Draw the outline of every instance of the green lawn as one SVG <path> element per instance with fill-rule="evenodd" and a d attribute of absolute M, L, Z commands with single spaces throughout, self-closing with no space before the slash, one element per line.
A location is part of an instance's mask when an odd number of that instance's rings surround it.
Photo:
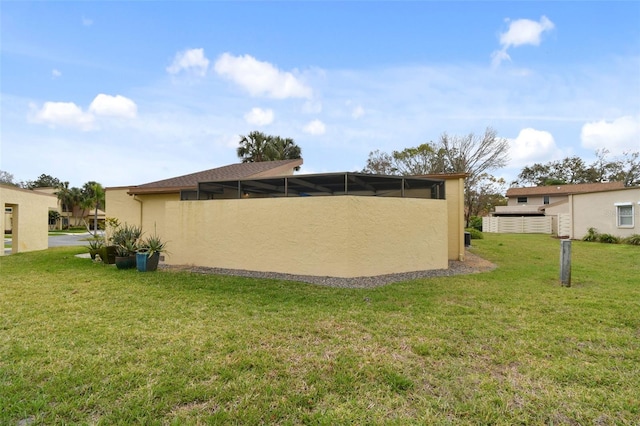
<path fill-rule="evenodd" d="M 485 240 L 473 240 L 474 252 L 500 265 L 490 273 L 411 281 L 369 290 L 338 289 L 284 281 L 198 275 L 181 272 L 138 273 L 134 270 L 121 271 L 74 257 L 82 248 L 58 249 L 0 257 L 0 424 L 262 424 L 606 424 L 639 424 L 640 416 L 640 246 L 573 242 L 573 286 L 565 289 L 558 284 L 560 242 L 544 235 L 485 235 Z"/>

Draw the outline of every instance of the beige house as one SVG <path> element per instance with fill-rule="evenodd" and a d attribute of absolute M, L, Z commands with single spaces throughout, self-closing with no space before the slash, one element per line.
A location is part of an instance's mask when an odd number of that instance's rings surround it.
<path fill-rule="evenodd" d="M 593 227 L 600 233 L 604 233 L 622 237 L 626 237 L 636 234 L 640 234 L 640 187 L 628 187 L 613 190 L 573 194 L 569 195 L 568 203 L 571 226 L 568 237 L 579 239 L 586 235 L 588 229 Z"/>
<path fill-rule="evenodd" d="M 48 248 L 48 224 L 49 210 L 57 210 L 57 197 L 43 192 L 28 190 L 0 184 L 0 205 L 4 206 L 5 214 L 0 216 L 2 230 L 11 230 L 12 240 L 12 253 L 43 250 Z M 0 251 L 0 255 L 4 255 L 4 249 Z"/>
<path fill-rule="evenodd" d="M 628 224 L 624 216 L 629 210 L 627 197 L 633 198 L 638 188 L 625 188 L 623 182 L 608 182 L 606 183 L 597 183 L 516 188 L 510 188 L 506 194 L 508 201 L 507 206 L 497 206 L 491 218 L 483 219 L 483 230 L 490 232 L 540 232 L 578 239 L 584 237 L 589 227 L 596 227 L 600 233 L 608 233 L 619 236 L 625 236 L 640 232 L 633 224 Z M 631 218 L 638 213 L 636 205 L 629 214 Z M 618 214 L 622 214 L 622 219 L 618 218 Z"/>
<path fill-rule="evenodd" d="M 74 206 L 72 210 L 67 210 L 67 206 L 58 200 L 56 209 L 50 209 L 58 212 L 59 218 L 54 222 L 49 222 L 49 229 L 52 230 L 56 229 L 59 230 L 65 229 L 69 227 L 82 227 L 86 225 L 92 228 L 95 213 L 95 209 L 83 209 L 78 206 Z M 40 192 L 57 197 L 58 188 L 50 187 L 40 187 L 32 189 L 33 191 Z M 98 209 L 98 215 L 99 227 L 104 224 L 105 216 L 105 211 Z"/>
<path fill-rule="evenodd" d="M 141 225 L 146 234 L 155 232 L 168 242 L 170 254 L 165 257 L 165 263 L 319 276 L 353 277 L 447 268 L 449 259 L 464 260 L 463 205 L 464 175 L 439 175 L 435 177 L 396 177 L 346 173 L 334 173 L 318 175 L 293 175 L 293 170 L 301 164 L 301 160 L 237 164 L 138 186 L 106 189 L 107 216 L 132 224 Z"/>

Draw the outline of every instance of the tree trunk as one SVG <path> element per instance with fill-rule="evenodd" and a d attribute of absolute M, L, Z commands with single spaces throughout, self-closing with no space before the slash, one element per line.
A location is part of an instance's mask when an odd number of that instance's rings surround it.
<path fill-rule="evenodd" d="M 93 231 L 94 231 L 93 235 L 96 236 L 97 236 L 97 232 L 98 214 L 98 205 L 96 204 L 95 212 L 94 217 L 94 226 Z"/>

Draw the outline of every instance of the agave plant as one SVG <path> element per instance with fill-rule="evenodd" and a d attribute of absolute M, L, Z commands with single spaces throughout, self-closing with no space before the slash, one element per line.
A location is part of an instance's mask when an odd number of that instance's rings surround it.
<path fill-rule="evenodd" d="M 162 240 L 159 236 L 153 235 L 145 239 L 140 245 L 138 252 L 142 252 L 147 253 L 148 256 L 151 256 L 156 253 L 167 253 L 166 246 L 166 242 Z"/>
<path fill-rule="evenodd" d="M 88 240 L 90 250 L 98 250 L 103 247 L 104 247 L 104 241 L 101 237 L 94 238 Z"/>
<path fill-rule="evenodd" d="M 127 256 L 135 253 L 138 247 L 142 233 L 141 228 L 134 225 L 129 225 L 125 224 L 122 226 L 117 228 L 113 233 L 111 240 L 117 249 L 119 256 Z"/>

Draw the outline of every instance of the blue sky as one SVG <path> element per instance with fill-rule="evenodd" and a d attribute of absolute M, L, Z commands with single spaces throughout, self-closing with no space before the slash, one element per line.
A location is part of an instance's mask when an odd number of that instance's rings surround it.
<path fill-rule="evenodd" d="M 596 149 L 607 148 L 613 155 L 640 148 L 640 2 L 355 2 L 158 2 L 4 2 L 0 3 L 0 104 L 1 144 L 0 169 L 13 174 L 16 181 L 35 179 L 44 172 L 76 186 L 93 179 L 107 186 L 138 184 L 238 162 L 235 150 L 240 136 L 253 130 L 293 138 L 303 151 L 303 173 L 361 170 L 372 150 L 392 151 L 437 140 L 443 132 L 454 135 L 481 134 L 489 125 L 510 142 L 510 166 L 494 174 L 511 179 L 524 165 L 578 155 L 590 161 Z"/>

